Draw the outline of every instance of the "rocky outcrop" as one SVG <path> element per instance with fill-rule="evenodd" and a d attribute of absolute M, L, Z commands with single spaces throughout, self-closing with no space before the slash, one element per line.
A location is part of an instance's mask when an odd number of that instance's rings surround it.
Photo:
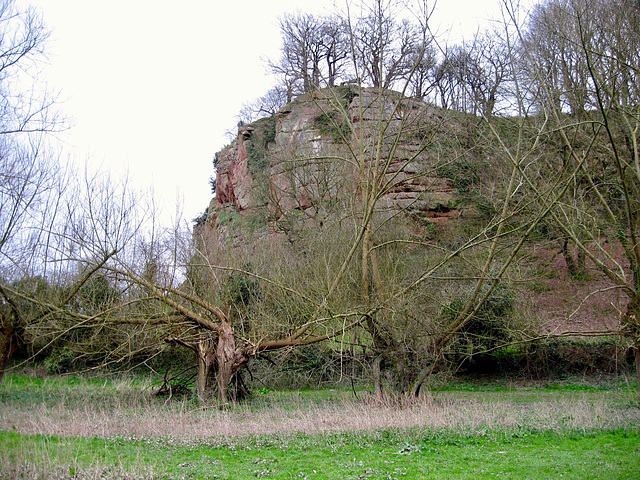
<path fill-rule="evenodd" d="M 402 211 L 425 222 L 441 223 L 458 216 L 456 192 L 448 179 L 438 175 L 437 162 L 442 160 L 428 148 L 440 123 L 437 109 L 415 99 L 402 98 L 398 92 L 386 92 L 382 96 L 378 90 L 341 87 L 336 89 L 321 91 L 299 97 L 272 117 L 239 127 L 237 138 L 217 155 L 216 196 L 209 207 L 210 216 L 215 216 L 221 209 L 249 215 L 265 208 L 275 220 L 290 210 L 306 210 L 316 207 L 324 199 L 338 196 L 354 188 L 359 162 L 368 162 L 364 169 L 381 184 L 388 183 L 386 194 L 378 201 L 381 209 Z"/>
<path fill-rule="evenodd" d="M 248 157 L 245 143 L 251 136 L 253 132 L 253 128 L 248 126 L 239 129 L 237 140 L 217 154 L 216 193 L 217 204 L 222 205 L 231 204 L 237 211 L 242 211 L 252 207 L 254 204 L 251 193 L 253 184 L 253 180 L 248 169 Z"/>

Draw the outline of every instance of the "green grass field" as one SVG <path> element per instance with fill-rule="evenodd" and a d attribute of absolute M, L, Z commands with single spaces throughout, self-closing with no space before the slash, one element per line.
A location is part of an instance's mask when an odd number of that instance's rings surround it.
<path fill-rule="evenodd" d="M 337 389 L 295 392 L 260 392 L 251 402 L 226 409 L 203 408 L 191 399 L 169 401 L 152 396 L 149 380 L 136 377 L 52 377 L 37 379 L 22 375 L 8 375 L 0 391 L 0 479 L 185 479 L 292 478 L 325 479 L 513 478 L 640 479 L 640 416 L 634 384 L 613 380 L 601 385 L 573 382 L 523 387 L 503 384 L 444 384 L 433 390 L 428 398 L 413 405 L 400 406 L 365 400 L 367 392 L 359 392 L 359 400 L 349 391 Z"/>

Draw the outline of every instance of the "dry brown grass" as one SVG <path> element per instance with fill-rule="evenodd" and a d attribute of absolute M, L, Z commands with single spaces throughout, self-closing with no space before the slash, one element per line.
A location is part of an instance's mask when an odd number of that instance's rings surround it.
<path fill-rule="evenodd" d="M 94 480 L 101 479 L 134 480 L 152 478 L 189 478 L 182 475 L 183 464 L 173 465 L 164 458 L 180 451 L 188 460 L 192 448 L 223 446 L 235 451 L 256 450 L 256 445 L 270 444 L 275 436 L 278 444 L 303 438 L 304 449 L 308 447 L 307 439 L 340 438 L 329 433 L 345 432 L 344 438 L 351 446 L 354 438 L 384 438 L 388 435 L 401 442 L 408 438 L 440 438 L 440 434 L 464 437 L 494 435 L 507 438 L 527 436 L 535 432 L 587 433 L 640 427 L 640 410 L 634 402 L 635 391 L 619 382 L 609 390 L 594 388 L 561 391 L 521 386 L 503 391 L 498 389 L 433 392 L 418 401 L 408 402 L 398 398 L 379 399 L 361 392 L 357 400 L 350 391 L 332 390 L 256 394 L 250 403 L 226 408 L 202 407 L 192 399 L 166 401 L 154 396 L 149 384 L 138 381 L 119 380 L 97 381 L 40 378 L 39 384 L 23 379 L 9 380 L 0 392 L 0 431 L 61 436 L 44 441 L 31 437 L 5 435 L 7 462 L 0 462 L 0 478 L 18 480 Z M 164 472 L 178 467 L 176 476 L 164 476 Z M 107 438 L 104 444 L 94 437 Z"/>
<path fill-rule="evenodd" d="M 15 465 L 0 465 L 0 478 L 7 480 L 103 480 L 107 479 L 114 480 L 146 480 L 154 478 L 152 470 L 142 468 L 137 472 L 131 472 L 120 467 L 110 466 L 112 467 L 96 466 L 85 467 L 80 471 L 75 471 L 72 467 L 66 466 L 44 466 L 29 462 L 25 462 Z"/>
<path fill-rule="evenodd" d="M 143 437 L 170 436 L 177 439 L 228 437 L 243 435 L 286 434 L 300 432 L 311 434 L 344 431 L 361 431 L 389 428 L 411 428 L 418 427 L 471 432 L 484 429 L 589 430 L 614 428 L 640 424 L 640 411 L 636 408 L 625 408 L 605 392 L 554 392 L 545 398 L 545 392 L 524 392 L 497 392 L 492 399 L 491 392 L 445 392 L 402 407 L 352 399 L 345 393 L 329 399 L 311 402 L 302 395 L 290 394 L 263 397 L 263 404 L 243 405 L 227 409 L 201 408 L 189 401 L 175 402 L 166 405 L 149 394 L 124 395 L 116 402 L 79 401 L 72 398 L 61 398 L 55 403 L 44 401 L 39 404 L 29 405 L 7 401 L 0 404 L 0 429 L 28 434 L 45 434 L 69 436 L 122 436 Z"/>

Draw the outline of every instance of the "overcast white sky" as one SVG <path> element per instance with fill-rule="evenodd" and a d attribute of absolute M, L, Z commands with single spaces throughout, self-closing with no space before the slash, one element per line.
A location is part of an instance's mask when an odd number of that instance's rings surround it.
<path fill-rule="evenodd" d="M 287 12 L 330 13 L 333 0 L 245 0 L 241 2 L 224 2 L 217 0 L 21 0 L 38 7 L 51 34 L 48 63 L 42 71 L 49 88 L 61 92 L 61 109 L 73 122 L 73 127 L 65 135 L 64 153 L 82 165 L 86 160 L 118 175 L 127 170 L 139 189 L 153 187 L 167 214 L 172 215 L 177 201 L 184 203 L 184 215 L 189 220 L 203 211 L 211 198 L 209 182 L 214 154 L 230 141 L 224 132 L 234 129 L 241 106 L 263 95 L 274 83 L 266 73 L 264 58 L 277 58 L 280 45 L 278 17 Z M 499 13 L 499 0 L 440 0 L 435 19 L 436 23 L 472 35 L 478 24 Z"/>

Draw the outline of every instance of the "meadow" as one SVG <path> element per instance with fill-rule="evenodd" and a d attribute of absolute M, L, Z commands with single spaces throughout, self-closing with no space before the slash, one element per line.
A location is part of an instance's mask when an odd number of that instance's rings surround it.
<path fill-rule="evenodd" d="M 312 479 L 515 478 L 636 479 L 640 477 L 640 411 L 635 383 L 624 376 L 531 383 L 503 380 L 484 383 L 452 381 L 434 385 L 422 400 L 408 404 L 373 399 L 367 390 L 329 389 L 278 392 L 265 389 L 257 390 L 250 401 L 229 407 L 203 406 L 190 397 L 171 398 L 153 396 L 154 386 L 150 378 L 138 376 L 38 376 L 8 373 L 0 391 L 0 479 L 172 479 L 305 478 Z"/>

